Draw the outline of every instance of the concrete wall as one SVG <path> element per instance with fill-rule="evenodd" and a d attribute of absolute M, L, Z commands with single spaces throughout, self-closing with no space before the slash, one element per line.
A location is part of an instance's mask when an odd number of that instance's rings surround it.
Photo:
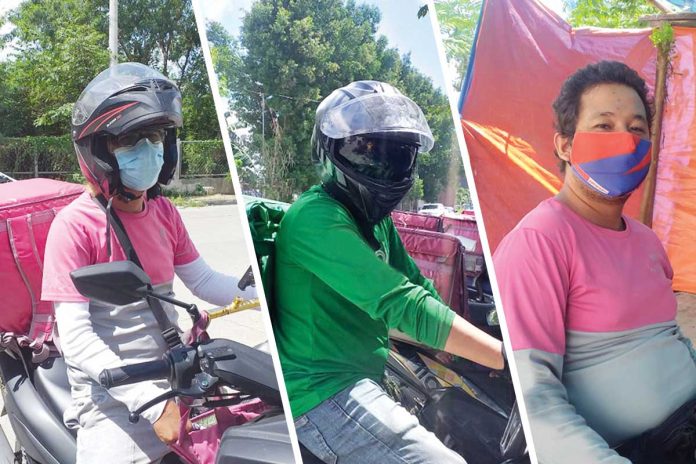
<path fill-rule="evenodd" d="M 181 192 L 191 192 L 195 190 L 198 183 L 204 187 L 212 187 L 212 191 L 208 192 L 211 194 L 235 194 L 231 178 L 227 177 L 206 177 L 186 179 L 174 179 L 170 184 L 166 186 L 166 190 L 175 190 Z"/>

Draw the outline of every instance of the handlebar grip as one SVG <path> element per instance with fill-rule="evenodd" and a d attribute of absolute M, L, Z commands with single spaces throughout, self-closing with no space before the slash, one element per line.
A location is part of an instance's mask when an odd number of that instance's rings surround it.
<path fill-rule="evenodd" d="M 141 381 L 168 378 L 170 371 L 170 367 L 169 362 L 165 359 L 160 360 L 145 362 L 109 369 L 105 369 L 100 373 L 99 378 L 100 385 L 108 389 L 112 387 L 140 382 Z"/>

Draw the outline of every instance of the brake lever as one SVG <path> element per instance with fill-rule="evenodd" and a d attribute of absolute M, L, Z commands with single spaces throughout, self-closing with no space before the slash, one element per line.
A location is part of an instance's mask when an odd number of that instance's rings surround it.
<path fill-rule="evenodd" d="M 174 397 L 179 393 L 173 389 L 150 400 L 134 411 L 129 413 L 128 419 L 130 423 L 134 424 L 139 422 L 140 416 L 143 412 L 156 404 Z"/>
<path fill-rule="evenodd" d="M 255 283 L 254 279 L 253 270 L 250 265 L 245 272 L 243 276 L 238 283 L 238 288 L 243 291 L 249 286 L 255 287 Z"/>
<path fill-rule="evenodd" d="M 207 392 L 217 385 L 219 378 L 204 372 L 195 375 L 192 380 L 190 388 L 182 389 L 174 389 L 166 392 L 150 400 L 138 408 L 134 411 L 129 413 L 129 422 L 134 424 L 138 422 L 142 413 L 153 406 L 163 401 L 179 396 L 183 396 L 193 398 L 203 398 Z"/>

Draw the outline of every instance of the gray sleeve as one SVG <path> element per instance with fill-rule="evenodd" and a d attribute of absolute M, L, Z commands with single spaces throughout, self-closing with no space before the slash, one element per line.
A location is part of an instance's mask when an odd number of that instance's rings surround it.
<path fill-rule="evenodd" d="M 679 340 L 685 344 L 691 355 L 691 357 L 694 361 L 695 364 L 696 362 L 696 349 L 693 344 L 692 340 L 688 337 L 684 335 L 680 327 L 678 330 L 678 334 Z"/>
<path fill-rule="evenodd" d="M 175 273 L 182 281 L 187 288 L 196 296 L 212 304 L 223 306 L 232 303 L 235 297 L 240 297 L 245 299 L 257 298 L 255 287 L 248 287 L 244 292 L 238 288 L 239 278 L 216 272 L 208 265 L 202 257 L 199 257 L 188 264 L 175 266 Z"/>
<path fill-rule="evenodd" d="M 55 302 L 54 306 L 62 353 L 68 365 L 78 369 L 87 375 L 98 385 L 100 372 L 106 368 L 122 367 L 125 363 L 121 358 L 111 350 L 94 329 L 90 317 L 89 303 L 83 302 Z M 143 381 L 138 383 L 111 388 L 108 392 L 110 396 L 124 404 L 129 410 L 133 411 L 155 397 L 169 390 L 168 386 L 165 382 Z M 150 408 L 142 413 L 142 417 L 152 423 L 156 422 L 164 411 L 165 401 Z"/>
<path fill-rule="evenodd" d="M 533 349 L 514 351 L 514 357 L 529 421 L 535 450 L 540 464 L 631 464 L 629 460 L 616 453 L 599 434 L 590 428 L 569 402 L 566 390 L 560 379 L 563 366 L 563 356 Z"/>

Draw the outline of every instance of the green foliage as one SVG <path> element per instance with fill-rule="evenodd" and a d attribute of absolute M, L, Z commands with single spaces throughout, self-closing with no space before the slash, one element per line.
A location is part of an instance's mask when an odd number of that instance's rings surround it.
<path fill-rule="evenodd" d="M 70 182 L 80 184 L 84 184 L 86 183 L 86 179 L 84 175 L 80 172 L 76 172 L 67 176 L 67 180 Z"/>
<path fill-rule="evenodd" d="M 52 137 L 47 135 L 21 138 L 0 138 L 0 171 L 6 173 L 24 173 L 18 177 L 33 177 L 36 162 L 39 172 L 63 172 L 58 177 L 65 179 L 72 180 L 74 174 L 80 171 L 75 154 L 72 142 L 69 136 Z"/>
<path fill-rule="evenodd" d="M 10 173 L 24 172 L 20 177 L 32 177 L 35 169 L 35 162 L 38 162 L 38 171 L 46 173 L 61 173 L 50 175 L 81 183 L 84 179 L 80 171 L 72 141 L 69 135 L 62 136 L 39 136 L 16 138 L 0 138 L 0 172 Z M 223 143 L 219 138 L 214 140 L 192 141 L 182 143 L 182 176 L 198 176 L 228 174 L 229 170 Z"/>
<path fill-rule="evenodd" d="M 482 4 L 481 0 L 464 1 L 458 0 L 435 0 L 435 7 L 448 63 L 456 70 L 456 77 L 452 87 L 458 90 L 461 86 L 466 74 L 469 59 L 473 45 L 473 42 Z"/>
<path fill-rule="evenodd" d="M 182 166 L 181 173 L 182 177 L 191 176 L 197 176 L 217 174 L 227 174 L 229 169 L 222 140 L 213 140 L 182 142 L 181 146 Z"/>
<path fill-rule="evenodd" d="M 416 178 L 413 186 L 411 189 L 402 201 L 399 209 L 403 210 L 412 211 L 416 211 L 418 207 L 418 200 L 422 199 L 424 193 L 423 180 L 419 178 Z"/>
<path fill-rule="evenodd" d="M 0 64 L 0 134 L 7 136 L 46 135 L 58 135 L 68 133 L 71 107 L 89 81 L 109 65 L 108 40 L 108 3 L 103 0 L 25 0 L 4 18 L 15 25 L 14 30 L 0 39 L 0 43 L 12 41 L 14 51 L 9 59 Z M 119 0 L 119 60 L 141 62 L 158 69 L 177 82 L 182 91 L 185 126 L 180 137 L 188 139 L 205 139 L 219 137 L 219 131 L 190 0 L 169 0 L 165 6 L 157 0 Z"/>
<path fill-rule="evenodd" d="M 193 190 L 181 190 L 163 187 L 162 194 L 166 197 L 178 208 L 185 207 L 198 207 L 205 206 L 205 202 L 195 197 L 207 196 L 207 194 L 202 184 L 197 183 Z"/>
<path fill-rule="evenodd" d="M 652 42 L 660 53 L 669 56 L 674 45 L 674 31 L 672 25 L 668 23 L 664 23 L 660 26 L 653 29 L 650 37 Z"/>
<path fill-rule="evenodd" d="M 33 133 L 33 127 L 31 114 L 26 109 L 27 105 L 26 100 L 26 90 L 21 84 L 21 82 L 13 72 L 13 64 L 5 62 L 0 62 L 0 136 L 16 136 L 22 134 L 29 134 Z"/>
<path fill-rule="evenodd" d="M 460 211 L 458 210 L 465 209 L 473 209 L 473 206 L 469 189 L 467 188 L 460 187 L 457 191 L 456 195 L 455 210 Z"/>
<path fill-rule="evenodd" d="M 229 93 L 228 89 L 235 83 L 229 81 L 234 75 L 234 80 L 239 82 L 242 74 L 242 61 L 238 41 L 231 37 L 220 23 L 212 22 L 207 24 L 207 38 L 211 46 L 211 53 L 218 82 L 220 95 L 224 97 L 228 97 Z"/>
<path fill-rule="evenodd" d="M 192 193 L 187 193 L 172 189 L 163 189 L 162 193 L 166 197 L 178 208 L 189 207 L 201 207 L 205 205 L 205 203 L 199 199 L 194 198 L 199 195 Z"/>
<path fill-rule="evenodd" d="M 627 28 L 646 27 L 646 23 L 642 22 L 639 18 L 646 15 L 657 14 L 662 13 L 656 7 L 646 0 L 576 0 L 568 19 L 569 23 L 574 27 L 589 26 L 613 28 Z"/>
<path fill-rule="evenodd" d="M 388 47 L 387 38 L 375 36 L 381 18 L 378 8 L 353 1 L 325 0 L 318 9 L 314 0 L 283 1 L 277 0 L 259 0 L 244 18 L 238 43 L 217 23 L 208 24 L 208 36 L 223 95 L 227 96 L 240 122 L 253 129 L 253 138 L 247 149 L 250 159 L 255 159 L 254 153 L 260 154 L 257 175 L 262 177 L 261 187 L 265 196 L 286 201 L 319 180 L 310 155 L 310 140 L 314 122 L 314 113 L 319 101 L 335 89 L 355 80 L 372 79 L 391 83 L 422 107 L 437 142 L 431 153 L 419 158 L 419 175 L 423 179 L 425 199 L 434 199 L 442 189 L 450 155 L 450 143 L 453 130 L 448 102 L 442 93 L 434 89 L 431 81 L 412 66 L 409 56 L 400 57 L 397 50 Z"/>
<path fill-rule="evenodd" d="M 52 126 L 60 123 L 65 120 L 69 120 L 75 103 L 66 103 L 56 108 L 50 109 L 40 116 L 33 122 L 36 127 L 41 127 Z"/>

